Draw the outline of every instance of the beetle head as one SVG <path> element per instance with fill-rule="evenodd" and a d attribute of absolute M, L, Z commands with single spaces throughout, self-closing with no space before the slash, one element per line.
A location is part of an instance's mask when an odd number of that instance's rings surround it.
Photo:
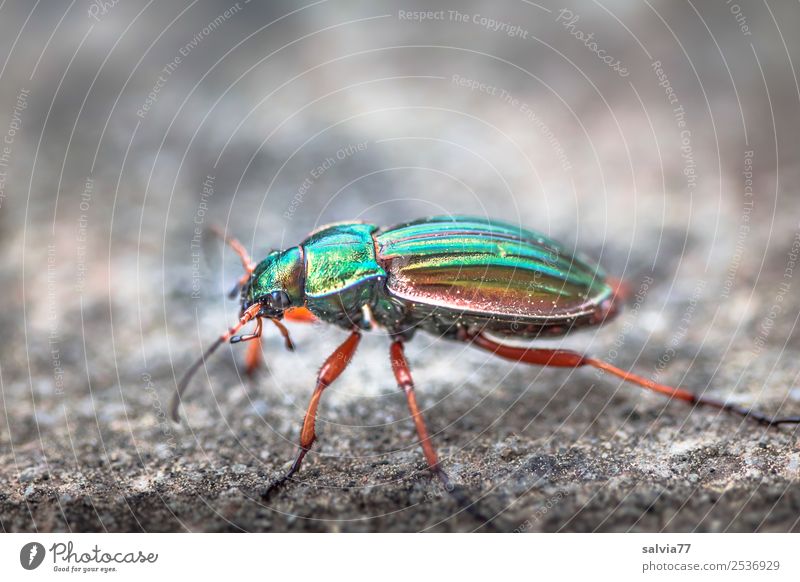
<path fill-rule="evenodd" d="M 249 280 L 242 288 L 242 313 L 256 303 L 261 304 L 260 317 L 281 318 L 285 310 L 294 307 L 299 307 L 304 304 L 303 281 L 304 268 L 301 248 L 294 247 L 284 251 L 273 251 L 257 265 Z"/>

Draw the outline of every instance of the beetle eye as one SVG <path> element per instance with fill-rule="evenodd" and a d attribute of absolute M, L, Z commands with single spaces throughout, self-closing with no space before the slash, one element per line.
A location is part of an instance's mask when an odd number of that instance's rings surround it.
<path fill-rule="evenodd" d="M 289 307 L 291 303 L 287 293 L 283 291 L 276 290 L 270 293 L 270 303 L 273 308 L 285 309 Z"/>

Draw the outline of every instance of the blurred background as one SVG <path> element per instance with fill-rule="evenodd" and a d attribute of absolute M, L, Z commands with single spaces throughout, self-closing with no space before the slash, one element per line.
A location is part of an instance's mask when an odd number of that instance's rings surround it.
<path fill-rule="evenodd" d="M 389 371 L 386 339 L 375 333 L 364 341 L 352 367 L 322 399 L 319 440 L 296 484 L 275 499 L 262 503 L 257 491 L 286 469 L 319 365 L 344 336 L 324 326 L 291 328 L 299 350 L 288 354 L 274 332 L 263 343 L 267 367 L 254 382 L 242 376 L 242 350 L 225 348 L 200 371 L 187 396 L 183 426 L 170 425 L 164 413 L 177 377 L 239 313 L 225 293 L 242 272 L 237 257 L 207 232 L 212 224 L 241 239 L 256 260 L 272 249 L 294 245 L 321 223 L 355 219 L 386 225 L 437 213 L 498 217 L 542 232 L 600 261 L 609 272 L 628 281 L 633 293 L 628 311 L 607 326 L 551 343 L 594 353 L 654 379 L 785 414 L 800 414 L 796 359 L 798 309 L 800 88 L 798 82 L 800 7 L 796 3 L 676 2 L 405 2 L 151 2 L 102 0 L 46 3 L 6 0 L 0 4 L 0 222 L 4 341 L 0 350 L 0 525 L 5 530 L 470 530 L 478 528 L 428 477 L 404 403 Z M 422 405 L 447 469 L 505 530 L 798 530 L 800 455 L 791 429 L 769 430 L 723 415 L 670 403 L 593 372 L 515 367 L 466 347 L 421 334 L 408 348 Z"/>

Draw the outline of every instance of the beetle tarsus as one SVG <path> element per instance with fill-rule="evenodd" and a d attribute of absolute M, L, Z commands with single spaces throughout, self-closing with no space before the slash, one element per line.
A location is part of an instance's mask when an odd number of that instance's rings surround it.
<path fill-rule="evenodd" d="M 733 413 L 752 420 L 766 426 L 779 426 L 783 424 L 800 424 L 800 416 L 787 416 L 783 417 L 771 416 L 759 411 L 733 404 L 727 403 L 713 399 L 697 396 L 693 401 L 695 404 L 707 406 Z"/>
<path fill-rule="evenodd" d="M 303 448 L 301 446 L 300 450 L 291 467 L 284 475 L 276 480 L 267 487 L 261 495 L 262 501 L 268 500 L 270 496 L 290 480 L 299 470 L 302 464 L 302 462 L 309 449 Z"/>

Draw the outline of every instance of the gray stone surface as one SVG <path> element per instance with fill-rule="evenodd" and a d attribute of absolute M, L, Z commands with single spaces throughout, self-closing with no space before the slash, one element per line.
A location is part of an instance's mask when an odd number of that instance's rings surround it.
<path fill-rule="evenodd" d="M 799 52 L 797 6 L 747 6 L 747 36 L 724 4 L 712 7 L 578 4 L 573 28 L 558 20 L 559 5 L 459 3 L 469 21 L 412 22 L 398 15 L 419 5 L 327 2 L 258 30 L 296 5 L 244 6 L 208 28 L 230 5 L 212 2 L 192 9 L 166 29 L 181 7 L 153 6 L 134 20 L 142 5 L 124 2 L 94 20 L 76 6 L 37 57 L 62 16 L 57 7 L 39 8 L 10 49 L 31 8 L 11 1 L 0 10 L 0 49 L 9 59 L 0 87 L 0 135 L 14 129 L 0 207 L 4 340 L 0 354 L 0 526 L 5 531 L 706 531 L 800 531 L 800 453 L 793 428 L 769 429 L 736 417 L 665 400 L 589 370 L 551 370 L 511 364 L 464 345 L 420 334 L 407 350 L 430 429 L 451 479 L 491 525 L 462 510 L 427 473 L 404 402 L 390 375 L 387 338 L 377 333 L 366 336 L 351 367 L 322 399 L 318 442 L 295 480 L 264 502 L 263 489 L 288 468 L 317 368 L 345 334 L 324 326 L 291 326 L 299 350 L 288 354 L 272 328 L 263 346 L 267 367 L 255 380 L 242 377 L 243 347 L 225 348 L 207 362 L 190 387 L 181 427 L 162 416 L 178 376 L 238 314 L 223 293 L 241 273 L 235 257 L 206 234 L 193 246 L 194 228 L 218 223 L 240 237 L 256 256 L 297 241 L 318 224 L 354 218 L 385 224 L 441 212 L 484 214 L 527 224 L 582 250 L 628 281 L 634 294 L 626 312 L 608 325 L 545 344 L 586 351 L 642 374 L 770 411 L 800 415 L 797 357 L 798 149 L 800 95 L 792 69 Z M 575 29 L 590 34 L 631 72 L 622 78 L 575 36 Z M 160 74 L 198 33 L 202 38 L 169 74 L 148 111 L 141 111 Z M 522 27 L 515 37 L 471 21 L 476 13 Z M 679 103 L 672 104 L 652 62 L 659 61 Z M 478 80 L 485 88 L 470 91 L 458 79 Z M 202 195 L 209 175 L 214 194 Z"/>

